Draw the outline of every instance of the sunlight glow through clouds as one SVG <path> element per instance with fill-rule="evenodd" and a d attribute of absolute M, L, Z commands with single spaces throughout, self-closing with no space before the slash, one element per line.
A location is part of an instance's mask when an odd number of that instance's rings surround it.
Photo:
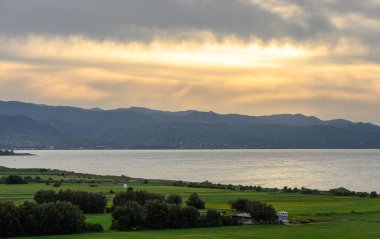
<path fill-rule="evenodd" d="M 9 52 L 9 55 L 37 59 L 57 59 L 90 62 L 100 60 L 100 61 L 137 62 L 154 62 L 175 65 L 181 65 L 205 67 L 213 66 L 236 67 L 280 66 L 282 61 L 290 59 L 301 58 L 307 57 L 308 53 L 305 49 L 289 44 L 281 44 L 276 42 L 265 44 L 258 42 L 245 43 L 232 40 L 221 42 L 214 41 L 201 43 L 189 41 L 175 42 L 168 42 L 158 40 L 147 44 L 135 42 L 125 44 L 109 41 L 96 42 L 82 37 L 71 37 L 66 39 L 58 38 L 51 39 L 36 36 L 32 36 L 27 38 L 5 39 L 0 40 L 0 49 L 5 52 Z"/>
<path fill-rule="evenodd" d="M 284 107 L 299 112 L 312 114 L 321 113 L 321 106 L 318 99 L 330 99 L 337 102 L 348 101 L 372 102 L 380 100 L 379 81 L 375 80 L 380 73 L 380 67 L 376 64 L 352 62 L 338 59 L 367 53 L 368 49 L 358 44 L 351 48 L 352 41 L 343 39 L 338 46 L 299 44 L 287 40 L 266 42 L 254 39 L 250 41 L 241 41 L 231 38 L 220 41 L 209 39 L 205 41 L 166 41 L 160 38 L 148 43 L 135 42 L 97 41 L 82 37 L 45 37 L 31 35 L 27 37 L 0 37 L 0 50 L 5 56 L 0 62 L 0 84 L 3 89 L 11 89 L 16 93 L 22 94 L 25 100 L 38 99 L 42 101 L 74 103 L 79 101 L 85 107 L 101 106 L 108 108 L 133 105 L 160 108 L 164 105 L 167 110 L 183 110 L 193 108 L 204 110 L 215 110 L 226 113 L 230 112 L 260 114 L 284 113 Z M 353 86 L 358 78 L 365 83 L 363 87 Z M 317 104 L 314 108 L 310 109 L 310 104 Z M 331 110 L 336 110 L 332 103 Z"/>

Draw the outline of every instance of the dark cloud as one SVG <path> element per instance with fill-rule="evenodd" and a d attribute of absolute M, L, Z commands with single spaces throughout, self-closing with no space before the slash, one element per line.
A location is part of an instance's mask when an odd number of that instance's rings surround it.
<path fill-rule="evenodd" d="M 82 35 L 99 40 L 108 39 L 115 39 L 121 41 L 144 40 L 151 40 L 156 37 L 169 38 L 192 38 L 195 32 L 209 32 L 220 38 L 232 36 L 242 39 L 258 38 L 263 40 L 280 39 L 291 39 L 295 41 L 317 41 L 329 44 L 336 44 L 340 38 L 353 38 L 372 46 L 378 46 L 380 37 L 379 28 L 375 29 L 371 26 L 363 26 L 363 21 L 371 20 L 380 25 L 380 1 L 372 0 L 361 1 L 353 0 L 319 1 L 305 0 L 275 0 L 266 2 L 262 1 L 242 0 L 114 0 L 0 0 L 0 33 L 14 35 L 38 34 L 59 36 L 76 35 Z M 346 19 L 355 14 L 362 19 L 357 22 L 351 22 L 348 29 L 340 29 L 334 23 L 332 19 L 338 17 Z M 298 14 L 283 16 L 276 10 L 279 6 L 284 9 L 292 7 L 299 10 Z"/>
<path fill-rule="evenodd" d="M 190 31 L 206 31 L 211 32 L 218 36 L 233 36 L 243 38 L 257 37 L 265 40 L 269 39 L 290 37 L 296 39 L 314 38 L 317 33 L 332 31 L 333 27 L 325 17 L 318 12 L 319 7 L 314 4 L 306 5 L 302 1 L 297 3 L 307 11 L 315 14 L 306 14 L 303 19 L 295 19 L 284 20 L 281 16 L 247 0 L 121 0 L 27 0 L 2 0 L 0 4 L 0 32 L 11 34 L 26 34 L 30 33 L 39 34 L 68 35 L 84 35 L 99 39 L 114 38 L 121 40 L 149 39 L 158 35 L 169 37 L 178 34 L 185 34 Z"/>

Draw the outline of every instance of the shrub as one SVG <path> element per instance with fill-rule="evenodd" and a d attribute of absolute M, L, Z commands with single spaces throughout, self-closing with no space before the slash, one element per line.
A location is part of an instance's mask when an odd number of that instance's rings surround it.
<path fill-rule="evenodd" d="M 336 196 L 351 196 L 355 195 L 355 192 L 353 192 L 345 188 L 344 188 L 340 187 L 342 188 L 330 189 L 328 192 Z"/>
<path fill-rule="evenodd" d="M 124 230 L 128 230 L 137 229 L 141 228 L 144 222 L 144 214 L 143 207 L 139 204 L 137 202 L 131 201 L 127 202 L 124 206 L 120 206 L 116 207 L 112 214 L 112 229 Z"/>
<path fill-rule="evenodd" d="M 223 215 L 225 216 L 221 216 L 221 221 L 223 226 L 234 226 L 241 225 L 241 223 L 236 219 L 229 216 Z"/>
<path fill-rule="evenodd" d="M 187 206 L 192 206 L 198 209 L 203 209 L 205 208 L 205 204 L 204 201 L 201 200 L 197 193 L 192 193 L 189 197 L 187 201 L 186 200 Z"/>
<path fill-rule="evenodd" d="M 222 226 L 221 215 L 219 212 L 213 209 L 208 209 L 206 213 L 202 218 L 200 222 L 200 226 L 203 227 L 217 227 Z"/>
<path fill-rule="evenodd" d="M 60 187 L 61 183 L 59 182 L 55 182 L 53 185 L 53 187 Z"/>
<path fill-rule="evenodd" d="M 357 192 L 356 195 L 360 197 L 367 197 L 370 195 L 366 192 Z"/>
<path fill-rule="evenodd" d="M 5 183 L 8 184 L 27 184 L 27 181 L 21 177 L 17 175 L 10 175 L 5 178 Z"/>
<path fill-rule="evenodd" d="M 103 232 L 104 230 L 103 226 L 99 223 L 86 223 L 84 227 L 84 230 L 88 232 Z"/>

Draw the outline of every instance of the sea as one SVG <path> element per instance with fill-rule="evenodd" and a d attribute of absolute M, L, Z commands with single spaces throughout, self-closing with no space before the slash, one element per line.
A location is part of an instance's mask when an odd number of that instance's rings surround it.
<path fill-rule="evenodd" d="M 22 153 L 31 153 L 35 156 L 0 156 L 0 166 L 16 168 L 48 168 L 103 175 L 124 175 L 137 178 L 179 180 L 196 182 L 209 181 L 215 183 L 258 186 L 274 188 L 291 187 L 304 187 L 323 190 L 340 187 L 356 191 L 375 191 L 380 192 L 380 150 L 340 150 L 254 149 L 250 150 L 45 150 L 16 151 Z"/>

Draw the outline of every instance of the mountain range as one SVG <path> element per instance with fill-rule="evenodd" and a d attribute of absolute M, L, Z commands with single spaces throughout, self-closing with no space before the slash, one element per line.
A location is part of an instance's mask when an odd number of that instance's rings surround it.
<path fill-rule="evenodd" d="M 380 126 L 368 123 L 356 123 L 341 119 L 325 121 L 313 116 L 307 116 L 300 114 L 287 114 L 264 116 L 251 116 L 235 114 L 219 114 L 212 112 L 203 112 L 193 110 L 174 112 L 154 110 L 140 107 L 135 107 L 110 110 L 104 110 L 99 108 L 87 109 L 63 106 L 52 106 L 12 101 L 0 101 L 0 148 L 25 149 L 78 149 L 82 148 L 147 149 L 178 149 L 265 148 L 380 148 Z"/>

